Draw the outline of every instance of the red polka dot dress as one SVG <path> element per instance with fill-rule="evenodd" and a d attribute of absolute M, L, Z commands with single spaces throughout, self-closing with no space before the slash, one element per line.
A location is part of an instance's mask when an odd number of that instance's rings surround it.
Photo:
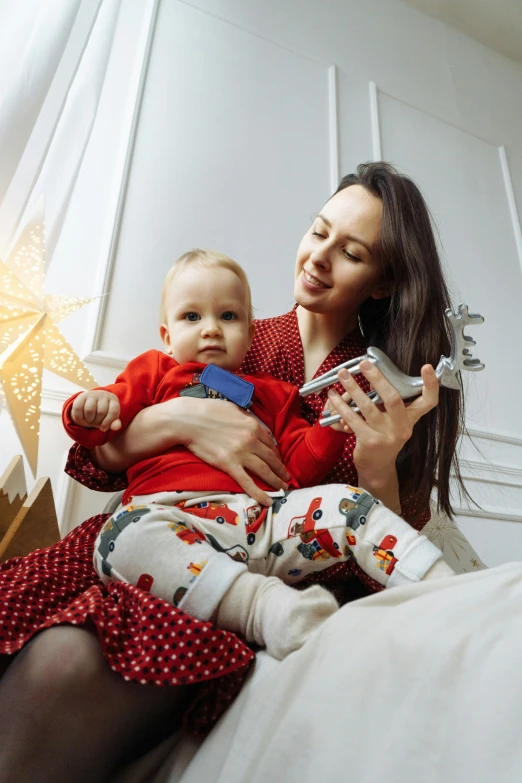
<path fill-rule="evenodd" d="M 237 636 L 197 620 L 141 589 L 118 581 L 104 586 L 95 573 L 92 563 L 94 542 L 108 515 L 101 514 L 88 519 L 55 545 L 0 564 L 0 655 L 13 655 L 39 631 L 60 624 L 89 625 L 96 629 L 104 655 L 112 669 L 126 680 L 152 686 L 198 685 L 192 705 L 186 717 L 186 725 L 194 734 L 206 732 L 231 702 L 243 684 L 254 657 L 253 651 Z M 295 310 L 282 316 L 258 321 L 254 343 L 242 369 L 246 373 L 269 372 L 282 380 L 301 386 L 304 381 L 303 352 Z M 351 562 L 336 565 L 307 579 L 302 586 L 317 580 L 324 583 L 344 602 L 381 588 Z M 125 487 L 125 477 L 107 474 L 92 463 L 86 449 L 76 444 L 71 449 L 65 472 L 92 489 L 115 492 Z M 316 373 L 321 374 L 342 362 L 365 353 L 359 332 L 352 332 L 334 349 Z M 353 463 L 354 436 L 349 436 L 341 461 L 325 482 L 357 484 L 357 476 Z M 303 416 L 312 423 L 316 421 L 324 405 L 325 392 L 302 399 Z M 416 526 L 422 528 L 428 516 L 417 518 Z M 367 381 L 359 375 L 361 386 L 367 391 Z"/>

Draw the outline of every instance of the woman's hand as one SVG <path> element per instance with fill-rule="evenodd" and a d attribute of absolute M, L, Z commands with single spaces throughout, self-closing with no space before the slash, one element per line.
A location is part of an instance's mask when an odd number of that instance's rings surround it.
<path fill-rule="evenodd" d="M 280 458 L 268 432 L 255 417 L 244 412 L 232 403 L 221 400 L 199 399 L 186 396 L 173 399 L 141 410 L 124 431 L 113 438 L 110 443 L 95 449 L 94 456 L 98 465 L 107 471 L 118 472 L 123 471 L 140 460 L 163 452 L 176 445 L 183 445 L 199 458 L 231 476 L 247 494 L 263 505 L 271 505 L 272 501 L 268 494 L 260 489 L 246 472 L 250 471 L 276 490 L 287 489 L 286 481 L 290 478 Z"/>
<path fill-rule="evenodd" d="M 198 413 L 187 424 L 183 442 L 190 451 L 205 462 L 225 472 L 239 484 L 245 493 L 263 505 L 268 506 L 272 504 L 272 498 L 257 486 L 246 470 L 257 476 L 276 490 L 289 488 L 286 482 L 290 477 L 280 458 L 268 431 L 256 418 L 241 410 L 232 403 L 220 400 L 192 400 L 197 406 Z"/>
<path fill-rule="evenodd" d="M 347 392 L 342 397 L 334 390 L 329 390 L 329 408 L 341 415 L 343 421 L 334 426 L 347 432 L 353 432 L 357 438 L 353 456 L 360 484 L 395 511 L 400 511 L 400 505 L 395 461 L 401 449 L 410 438 L 415 424 L 420 418 L 437 405 L 439 393 L 439 382 L 431 365 L 424 365 L 420 371 L 424 384 L 421 396 L 406 404 L 392 385 L 370 361 L 363 361 L 360 366 L 362 372 L 382 399 L 382 404 L 378 406 L 371 401 L 346 369 L 339 372 L 339 379 Z M 363 415 L 356 414 L 348 403 L 352 398 Z"/>

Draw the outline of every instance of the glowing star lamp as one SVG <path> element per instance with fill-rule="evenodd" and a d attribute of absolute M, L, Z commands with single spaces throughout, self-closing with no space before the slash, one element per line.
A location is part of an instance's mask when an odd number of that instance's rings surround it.
<path fill-rule="evenodd" d="M 96 382 L 86 367 L 58 330 L 56 324 L 92 300 L 61 296 L 45 295 L 44 290 L 45 265 L 44 214 L 42 200 L 39 204 L 32 219 L 25 227 L 5 263 L 0 260 L 0 392 L 0 409 L 3 396 L 32 471 L 36 476 L 41 406 L 42 376 L 44 368 L 87 389 L 95 388 Z"/>

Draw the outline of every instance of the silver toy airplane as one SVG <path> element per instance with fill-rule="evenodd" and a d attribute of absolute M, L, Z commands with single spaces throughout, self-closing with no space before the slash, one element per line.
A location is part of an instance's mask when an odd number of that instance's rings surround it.
<path fill-rule="evenodd" d="M 436 375 L 442 385 L 454 389 L 461 389 L 461 382 L 457 374 L 459 370 L 481 371 L 485 365 L 478 359 L 473 358 L 471 349 L 476 343 L 472 338 L 464 334 L 464 326 L 484 323 L 484 319 L 480 314 L 469 314 L 467 305 L 459 304 L 457 315 L 449 308 L 444 312 L 452 328 L 451 352 L 449 357 L 442 356 L 435 370 Z M 367 360 L 374 364 L 405 400 L 410 399 L 422 393 L 423 382 L 420 376 L 409 376 L 400 371 L 382 351 L 375 347 L 369 347 L 366 354 L 343 363 L 328 372 L 304 385 L 299 391 L 302 396 L 317 392 L 324 388 L 337 382 L 339 370 L 346 368 L 353 376 L 360 373 L 360 362 Z M 321 426 L 328 426 L 341 420 L 338 414 L 331 415 L 326 409 L 320 421 Z M 367 396 L 376 404 L 383 402 L 376 391 L 370 391 Z M 360 411 L 352 400 L 350 404 L 356 412 Z"/>

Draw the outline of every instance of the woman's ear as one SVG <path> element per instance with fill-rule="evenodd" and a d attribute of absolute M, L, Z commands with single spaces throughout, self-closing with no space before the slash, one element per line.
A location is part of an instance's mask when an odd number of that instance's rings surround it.
<path fill-rule="evenodd" d="M 386 298 L 392 295 L 396 288 L 396 283 L 393 279 L 389 279 L 384 278 L 380 282 L 376 287 L 372 293 L 370 297 L 376 300 Z"/>
<path fill-rule="evenodd" d="M 172 350 L 168 328 L 165 324 L 161 324 L 159 330 L 161 339 L 164 344 L 166 353 L 168 354 L 172 354 Z"/>

